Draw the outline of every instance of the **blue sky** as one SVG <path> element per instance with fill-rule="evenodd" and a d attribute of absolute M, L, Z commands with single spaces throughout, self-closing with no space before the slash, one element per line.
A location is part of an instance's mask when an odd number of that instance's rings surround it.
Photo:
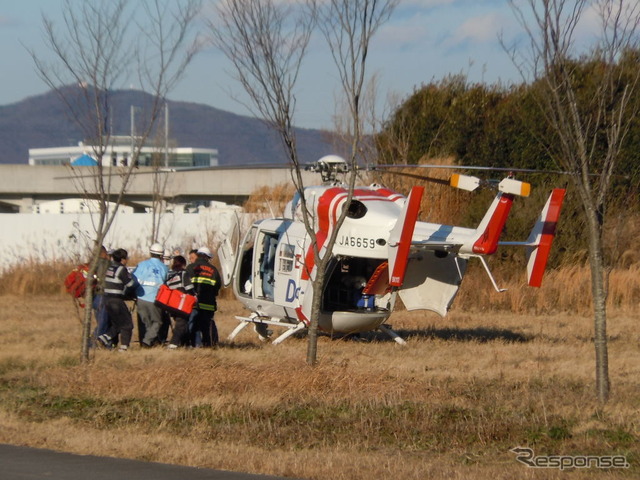
<path fill-rule="evenodd" d="M 506 0 L 404 0 L 399 4 L 391 18 L 379 31 L 372 44 L 368 72 L 378 78 L 378 111 L 384 110 L 387 97 L 404 98 L 422 84 L 441 79 L 450 74 L 465 73 L 471 81 L 482 81 L 487 83 L 519 81 L 519 76 L 497 38 L 501 31 L 509 42 L 522 33 Z M 35 73 L 33 62 L 24 45 L 41 53 L 45 52 L 42 37 L 42 13 L 59 24 L 62 0 L 1 0 L 0 9 L 0 105 L 6 105 L 46 91 L 47 87 Z M 331 128 L 339 89 L 336 72 L 327 48 L 318 40 L 312 43 L 303 67 L 296 92 L 297 98 L 296 125 L 309 128 Z M 210 49 L 201 53 L 190 66 L 186 76 L 168 97 L 172 100 L 190 101 L 245 115 L 250 114 L 243 105 L 232 99 L 233 95 L 242 96 L 241 89 L 229 73 L 230 66 L 219 52 Z"/>

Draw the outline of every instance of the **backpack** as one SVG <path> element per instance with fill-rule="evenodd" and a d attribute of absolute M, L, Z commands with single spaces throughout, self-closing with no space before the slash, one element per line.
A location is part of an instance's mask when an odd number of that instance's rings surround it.
<path fill-rule="evenodd" d="M 65 290 L 75 299 L 84 297 L 86 286 L 86 281 L 89 268 L 89 264 L 81 264 L 76 267 L 65 277 L 64 282 Z"/>

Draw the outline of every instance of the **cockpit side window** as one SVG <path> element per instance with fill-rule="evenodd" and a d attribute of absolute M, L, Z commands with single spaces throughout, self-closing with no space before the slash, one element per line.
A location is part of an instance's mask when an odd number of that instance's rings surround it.
<path fill-rule="evenodd" d="M 295 246 L 290 244 L 283 243 L 280 247 L 279 256 L 280 261 L 279 264 L 279 273 L 289 273 L 293 270 L 294 262 Z"/>

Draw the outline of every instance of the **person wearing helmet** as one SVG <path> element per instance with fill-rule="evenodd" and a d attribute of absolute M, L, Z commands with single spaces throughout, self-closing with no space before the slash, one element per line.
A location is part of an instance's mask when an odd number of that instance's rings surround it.
<path fill-rule="evenodd" d="M 171 266 L 172 260 L 172 254 L 170 250 L 169 249 L 165 249 L 162 257 L 163 261 L 168 268 Z"/>
<path fill-rule="evenodd" d="M 190 277 L 193 284 L 198 301 L 196 307 L 193 311 L 189 320 L 189 325 L 191 341 L 191 346 L 197 346 L 197 339 L 199 334 L 202 336 L 202 347 L 216 346 L 218 343 L 218 334 L 217 327 L 214 320 L 214 314 L 217 308 L 217 303 L 216 299 L 220 289 L 221 281 L 218 271 L 215 266 L 210 263 L 213 256 L 208 247 L 200 247 L 197 251 L 197 257 L 194 263 L 187 265 L 187 272 Z"/>
<path fill-rule="evenodd" d="M 189 276 L 186 271 L 187 262 L 183 255 L 174 255 L 172 265 L 167 278 L 166 284 L 170 289 L 193 295 L 194 293 L 194 287 Z M 190 338 L 188 326 L 188 318 L 180 315 L 172 315 L 174 324 L 172 337 L 168 345 L 167 349 L 174 349 L 183 346 L 190 345 Z"/>
<path fill-rule="evenodd" d="M 160 343 L 159 334 L 161 330 L 163 319 L 162 311 L 154 302 L 160 287 L 166 280 L 168 271 L 168 267 L 163 263 L 162 259 L 164 251 L 163 247 L 158 243 L 154 243 L 149 250 L 150 258 L 138 264 L 132 272 L 139 285 L 137 291 L 137 310 L 140 346 L 145 347 L 151 347 Z"/>

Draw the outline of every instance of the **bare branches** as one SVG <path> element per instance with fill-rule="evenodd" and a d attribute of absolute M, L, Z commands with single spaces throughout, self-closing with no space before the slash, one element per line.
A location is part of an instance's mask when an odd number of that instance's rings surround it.
<path fill-rule="evenodd" d="M 591 187 L 595 187 L 594 200 L 602 206 L 606 197 L 617 154 L 631 124 L 623 120 L 633 114 L 630 94 L 637 88 L 640 72 L 628 79 L 628 72 L 616 66 L 624 53 L 638 48 L 638 28 L 640 17 L 640 5 L 622 0 L 599 0 L 591 2 L 585 0 L 527 1 L 535 30 L 520 3 L 510 0 L 511 7 L 529 37 L 530 49 L 524 53 L 512 51 L 512 59 L 531 74 L 532 80 L 546 86 L 536 98 L 543 113 L 558 135 L 559 147 L 554 158 L 563 168 L 579 175 L 588 195 Z M 576 31 L 590 8 L 596 13 L 600 23 L 600 36 L 583 60 L 600 67 L 592 69 L 600 77 L 595 83 L 595 91 L 588 96 L 579 94 L 580 85 L 577 76 Z M 598 138 L 604 130 L 608 151 L 604 156 L 600 153 Z M 590 179 L 595 171 L 601 175 L 596 185 Z"/>
<path fill-rule="evenodd" d="M 200 11 L 200 0 L 189 0 L 183 7 L 176 11 L 171 10 L 172 2 L 163 2 L 159 0 L 154 0 L 141 4 L 146 22 L 136 22 L 137 27 L 142 34 L 140 49 L 137 56 L 139 68 L 140 84 L 153 86 L 152 91 L 157 92 L 157 97 L 164 98 L 168 91 L 172 90 L 185 73 L 186 68 L 202 46 L 203 42 L 199 36 L 190 37 L 191 31 L 190 27 L 195 21 Z"/>
<path fill-rule="evenodd" d="M 604 223 L 612 175 L 620 157 L 620 152 L 638 108 L 631 100 L 637 90 L 640 71 L 635 64 L 631 70 L 623 64 L 624 57 L 631 52 L 637 52 L 639 46 L 640 4 L 624 0 L 527 0 L 528 10 L 532 16 L 535 28 L 530 27 L 526 14 L 515 0 L 508 1 L 527 34 L 530 43 L 529 56 L 519 64 L 516 50 L 512 52 L 512 59 L 522 68 L 529 67 L 529 72 L 537 85 L 535 99 L 549 124 L 554 137 L 546 139 L 546 147 L 563 169 L 574 173 L 571 178 L 581 200 L 586 218 L 592 281 L 596 358 L 596 386 L 598 397 L 602 403 L 608 399 L 609 387 L 606 324 L 606 298 L 608 290 L 608 280 L 603 241 Z M 586 54 L 579 59 L 576 53 L 576 31 L 589 10 L 595 13 L 600 22 L 599 36 Z M 590 78 L 590 85 L 586 86 L 581 69 L 586 69 Z"/>
<path fill-rule="evenodd" d="M 211 25 L 214 41 L 235 67 L 235 76 L 251 99 L 251 104 L 246 106 L 279 132 L 291 137 L 292 119 L 295 108 L 295 85 L 315 21 L 312 8 L 308 9 L 304 3 L 283 4 L 272 1 L 228 0 L 220 4 L 218 10 L 220 25 Z M 294 141 L 290 137 L 287 142 Z"/>
<path fill-rule="evenodd" d="M 133 21 L 136 12 L 127 0 L 117 0 L 113 2 L 65 0 L 63 11 L 63 26 L 59 31 L 50 19 L 43 18 L 43 42 L 53 55 L 53 60 L 47 63 L 32 50 L 30 52 L 40 77 L 56 92 L 91 147 L 97 163 L 92 175 L 76 175 L 77 190 L 88 199 L 95 199 L 99 205 L 98 220 L 94 223 L 95 235 L 89 276 L 95 273 L 102 243 L 113 222 L 130 182 L 142 148 L 153 132 L 167 93 L 179 81 L 197 49 L 197 41 L 189 42 L 189 32 L 199 10 L 199 0 L 190 0 L 174 11 L 169 0 L 145 0 L 142 4 L 144 21 Z M 137 76 L 140 88 L 151 95 L 152 101 L 140 122 L 143 127 L 131 133 L 131 157 L 126 167 L 114 169 L 119 178 L 117 191 L 111 191 L 115 184 L 111 169 L 105 173 L 103 158 L 117 133 L 113 129 L 112 94 L 126 81 L 132 80 L 133 73 Z M 91 320 L 91 308 L 85 310 L 82 352 L 83 360 L 88 360 L 88 343 Z M 87 289 L 86 305 L 91 305 L 91 289 Z M 115 208 L 108 210 L 109 203 L 115 204 Z"/>
<path fill-rule="evenodd" d="M 319 16 L 318 25 L 327 42 L 334 60 L 335 65 L 339 74 L 345 99 L 348 103 L 352 119 L 360 118 L 361 97 L 365 82 L 366 66 L 371 39 L 382 24 L 388 20 L 399 0 L 374 1 L 366 0 L 343 1 L 339 0 L 331 0 L 318 7 Z M 360 129 L 362 125 L 353 125 L 354 129 Z"/>
<path fill-rule="evenodd" d="M 292 166 L 292 177 L 297 190 L 301 193 L 303 186 L 293 121 L 295 106 L 295 85 L 315 22 L 315 7 L 303 3 L 287 5 L 270 0 L 261 1 L 245 0 L 227 0 L 218 6 L 219 24 L 210 24 L 214 42 L 234 65 L 236 77 L 252 102 L 247 107 L 279 133 Z M 309 234 L 315 239 L 315 234 L 304 198 L 301 194 L 302 210 Z"/>

